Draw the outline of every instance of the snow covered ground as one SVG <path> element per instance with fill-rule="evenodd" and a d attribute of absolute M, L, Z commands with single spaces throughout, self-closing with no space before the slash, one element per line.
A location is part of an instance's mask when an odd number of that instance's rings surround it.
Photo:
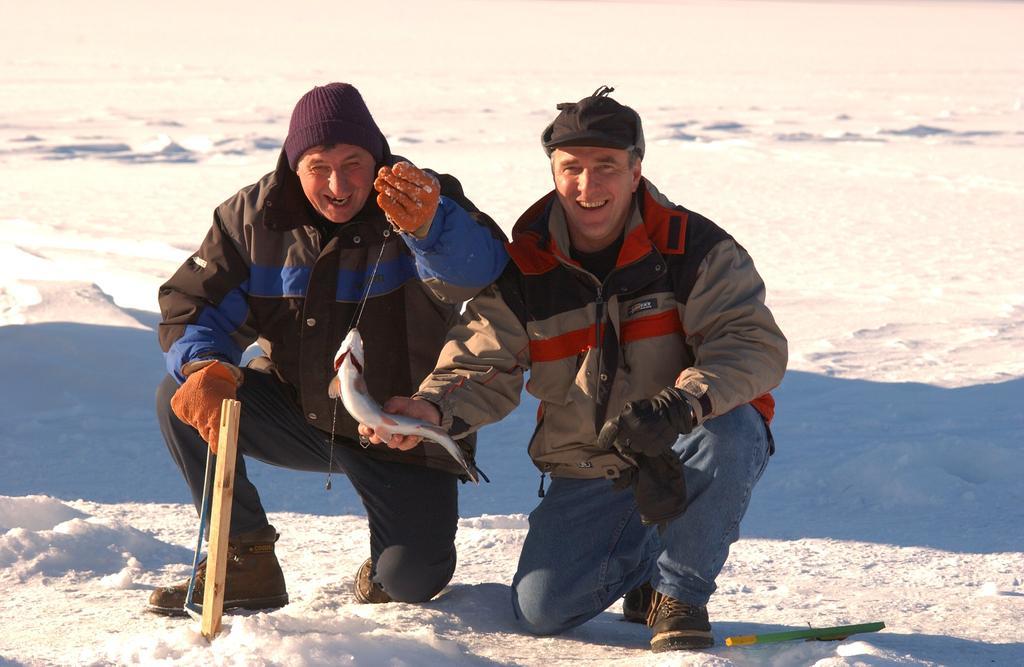
<path fill-rule="evenodd" d="M 1019 37 L 1024 4 L 1004 2 L 635 2 L 495 0 L 342 4 L 313 0 L 292 10 L 237 1 L 152 3 L 39 1 L 5 7 L 0 36 L 0 591 L 0 665 L 99 664 L 279 664 L 1024 665 L 1024 67 Z M 276 613 L 226 617 L 225 633 L 208 646 L 191 622 L 154 617 L 140 611 L 151 588 L 186 575 L 197 523 L 152 419 L 152 392 L 164 372 L 154 334 L 157 287 L 202 239 L 215 205 L 274 166 L 294 100 L 311 87 L 336 79 L 357 84 L 397 152 L 460 178 L 471 198 L 506 227 L 550 185 L 537 137 L 558 102 L 576 100 L 605 83 L 642 114 L 649 143 L 643 171 L 670 197 L 720 222 L 749 249 L 768 285 L 770 303 L 791 343 L 791 369 L 778 393 L 777 453 L 763 478 L 710 608 L 719 646 L 696 654 L 653 656 L 646 629 L 620 622 L 616 607 L 564 637 L 537 639 L 519 633 L 511 617 L 507 591 L 539 480 L 524 451 L 535 407 L 531 400 L 481 437 L 480 461 L 493 483 L 463 490 L 458 569 L 450 587 L 429 605 L 357 606 L 350 595 L 351 577 L 369 550 L 359 500 L 343 481 L 327 493 L 322 476 L 250 467 L 276 525 L 292 603 Z M 883 620 L 886 631 L 837 641 L 726 649 L 728 635 Z"/>

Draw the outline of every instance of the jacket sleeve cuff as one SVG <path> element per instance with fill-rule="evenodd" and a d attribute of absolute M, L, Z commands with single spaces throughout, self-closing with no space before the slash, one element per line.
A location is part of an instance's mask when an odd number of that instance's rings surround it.
<path fill-rule="evenodd" d="M 405 241 L 415 249 L 423 251 L 429 250 L 438 242 L 443 230 L 448 206 L 457 205 L 446 197 L 442 196 L 439 201 L 433 219 L 412 233 L 400 231 Z"/>
<path fill-rule="evenodd" d="M 218 362 L 228 369 L 234 378 L 237 384 L 241 385 L 244 379 L 244 375 L 241 369 L 237 366 L 221 359 L 217 358 L 203 358 L 188 362 L 182 366 L 181 371 L 182 375 L 187 378 L 190 375 L 208 366 Z"/>
<path fill-rule="evenodd" d="M 429 402 L 435 406 L 439 411 L 441 415 L 441 420 L 440 427 L 450 432 L 454 421 L 453 406 L 452 401 L 447 398 L 448 394 L 442 391 L 419 391 L 413 395 L 413 398 L 421 399 Z"/>
<path fill-rule="evenodd" d="M 691 379 L 682 384 L 677 382 L 675 386 L 683 392 L 687 401 L 688 401 L 695 417 L 695 426 L 701 424 L 705 421 L 713 416 L 713 406 L 709 392 L 709 387 L 705 384 L 693 379 Z"/>

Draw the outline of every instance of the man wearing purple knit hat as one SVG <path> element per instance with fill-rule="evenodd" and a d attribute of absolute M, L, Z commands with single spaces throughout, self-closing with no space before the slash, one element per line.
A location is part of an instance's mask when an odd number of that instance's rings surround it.
<path fill-rule="evenodd" d="M 364 343 L 369 393 L 379 400 L 410 393 L 431 370 L 463 303 L 499 276 L 507 261 L 502 231 L 467 199 L 454 176 L 425 171 L 394 155 L 357 89 L 348 83 L 332 83 L 309 90 L 296 104 L 276 168 L 215 208 L 212 227 L 199 248 L 158 291 L 162 317 L 158 333 L 169 373 L 157 390 L 157 414 L 164 439 L 190 490 L 197 510 L 201 504 L 208 445 L 215 452 L 221 400 L 232 397 L 242 401 L 224 609 L 274 609 L 288 603 L 284 577 L 273 547 L 280 534 L 269 524 L 256 488 L 246 475 L 245 455 L 278 466 L 327 474 L 345 473 L 367 509 L 371 552 L 356 573 L 353 592 L 358 603 L 426 602 L 450 581 L 456 564 L 457 485 L 463 470 L 441 446 L 430 442 L 408 452 L 366 445 L 346 409 L 327 395 L 336 349 L 357 318 Z M 185 583 L 153 591 L 147 609 L 164 615 L 184 615 Z M 255 341 L 261 352 L 241 368 L 242 353 Z M 471 461 L 476 450 L 473 438 L 458 441 Z M 201 605 L 203 588 L 199 580 L 194 600 Z M 205 578 L 205 560 L 196 579 Z"/>

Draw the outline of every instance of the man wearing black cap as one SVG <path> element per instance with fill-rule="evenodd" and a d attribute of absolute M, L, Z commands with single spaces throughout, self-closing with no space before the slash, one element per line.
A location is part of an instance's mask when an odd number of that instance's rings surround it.
<path fill-rule="evenodd" d="M 769 391 L 780 383 L 787 361 L 787 342 L 764 303 L 765 288 L 748 254 L 730 235 L 702 216 L 670 202 L 640 173 L 645 144 L 639 115 L 607 96 L 611 89 L 604 87 L 576 103 L 557 105 L 560 112 L 541 137 L 550 160 L 555 189 L 529 208 L 514 227 L 510 263 L 499 279 L 467 304 L 466 323 L 453 329 L 436 368 L 413 398 L 392 398 L 391 409 L 438 422 L 458 438 L 505 416 L 518 402 L 525 371 L 529 371 L 528 391 L 542 401 L 528 452 L 541 472 L 541 502 L 530 515 L 529 528 L 512 586 L 513 612 L 529 632 L 554 635 L 588 621 L 624 595 L 625 619 L 651 625 L 653 651 L 704 648 L 714 643 L 706 606 L 773 445 L 767 426 L 775 408 Z M 387 445 L 400 450 L 415 444 L 416 438 L 395 436 Z M 552 481 L 545 494 L 544 477 L 550 473 Z M 379 442 L 370 429 L 360 431 Z"/>
<path fill-rule="evenodd" d="M 160 289 L 160 339 L 169 373 L 157 391 L 157 416 L 170 453 L 182 472 L 198 509 L 202 499 L 207 443 L 215 450 L 221 400 L 234 397 L 242 401 L 238 453 L 286 468 L 347 474 L 366 507 L 370 531 L 370 556 L 357 571 L 354 593 L 359 602 L 426 601 L 446 586 L 454 571 L 459 465 L 435 442 L 407 452 L 361 446 L 354 420 L 328 394 L 335 351 L 357 318 L 365 346 L 368 389 L 379 401 L 396 393 L 410 393 L 433 367 L 447 332 L 459 316 L 459 305 L 497 277 L 507 262 L 501 231 L 466 198 L 454 177 L 426 172 L 394 156 L 355 86 L 333 83 L 311 89 L 296 103 L 276 169 L 216 208 L 212 227 L 198 251 Z M 224 608 L 268 609 L 283 606 L 288 600 L 283 574 L 273 549 L 279 534 L 268 521 L 255 486 L 248 480 L 243 456 L 237 458 Z M 154 590 L 148 609 L 161 614 L 182 615 L 186 584 Z M 263 353 L 240 369 L 243 351 L 256 340 Z M 204 566 L 196 590 L 196 602 L 202 603 Z M 473 440 L 461 440 L 471 459 Z"/>

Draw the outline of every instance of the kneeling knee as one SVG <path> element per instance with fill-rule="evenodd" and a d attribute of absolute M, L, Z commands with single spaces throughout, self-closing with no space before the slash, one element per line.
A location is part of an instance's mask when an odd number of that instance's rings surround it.
<path fill-rule="evenodd" d="M 549 619 L 544 617 L 541 613 L 528 612 L 518 607 L 515 611 L 517 620 L 522 629 L 531 634 L 537 636 L 547 636 L 556 635 L 563 631 L 562 624 L 553 622 Z"/>
<path fill-rule="evenodd" d="M 546 592 L 543 587 L 531 586 L 531 582 L 527 579 L 513 583 L 512 592 L 512 602 L 514 615 L 523 629 L 533 635 L 542 636 L 558 634 L 571 626 L 563 617 L 560 601 L 554 596 Z"/>
<path fill-rule="evenodd" d="M 393 600 L 400 602 L 414 603 L 428 601 L 440 592 L 450 581 L 456 565 L 456 554 L 453 546 L 449 555 L 433 563 L 407 546 L 392 546 L 383 550 L 379 556 L 376 565 L 376 580 Z"/>

